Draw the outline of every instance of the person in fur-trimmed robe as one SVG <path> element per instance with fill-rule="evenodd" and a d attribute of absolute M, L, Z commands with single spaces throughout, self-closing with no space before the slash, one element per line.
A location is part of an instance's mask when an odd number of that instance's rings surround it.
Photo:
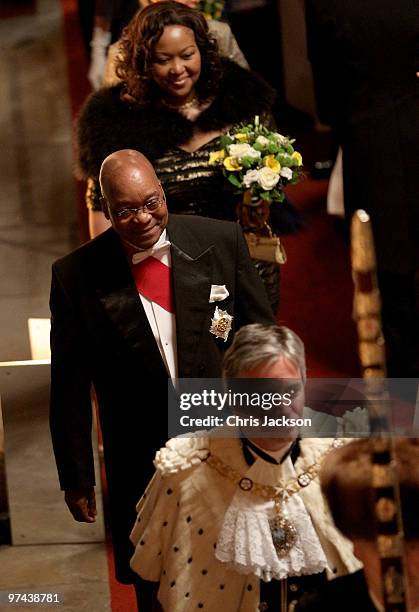
<path fill-rule="evenodd" d="M 342 441 L 325 438 L 299 438 L 297 429 L 269 430 L 258 425 L 243 426 L 238 418 L 235 424 L 227 423 L 213 430 L 185 434 L 170 440 L 157 452 L 155 460 L 156 472 L 137 507 L 138 516 L 130 536 L 135 548 L 131 568 L 144 579 L 155 582 L 157 598 L 163 612 L 192 612 L 196 610 L 239 612 L 302 612 L 311 601 L 327 597 L 333 607 L 309 608 L 321 612 L 334 612 L 350 601 L 352 606 L 344 609 L 372 612 L 360 563 L 354 556 L 352 545 L 335 527 L 320 489 L 317 472 L 330 451 Z M 223 360 L 223 371 L 228 389 L 242 379 L 247 383 L 255 379 L 254 391 L 262 378 L 271 390 L 273 380 L 296 384 L 291 408 L 271 409 L 270 415 L 302 414 L 306 373 L 304 347 L 300 338 L 291 329 L 274 325 L 250 324 L 238 330 Z M 260 414 L 254 405 L 244 408 L 235 405 L 233 415 Z M 270 495 L 282 488 L 285 493 L 279 510 Z M 271 523 L 277 519 L 285 520 L 280 531 L 274 531 Z M 340 593 L 332 586 L 339 576 Z M 289 537 L 290 523 L 296 538 Z"/>
<path fill-rule="evenodd" d="M 95 235 L 108 226 L 100 208 L 97 178 L 100 165 L 105 157 L 114 151 L 125 147 L 139 150 L 151 160 L 166 192 L 170 212 L 193 214 L 235 221 L 236 196 L 218 168 L 208 165 L 210 153 L 220 149 L 220 136 L 235 124 L 252 120 L 258 114 L 266 123 L 271 121 L 270 112 L 275 95 L 270 86 L 260 77 L 219 56 L 215 40 L 209 36 L 207 23 L 200 13 L 174 2 L 160 2 L 145 8 L 132 20 L 123 37 L 120 46 L 122 59 L 117 72 L 122 84 L 109 88 L 105 88 L 90 97 L 81 112 L 78 122 L 79 166 L 82 177 L 88 179 L 87 205 L 89 209 L 91 235 Z M 262 276 L 274 307 L 278 300 L 278 268 L 276 264 L 266 264 Z M 272 208 L 270 221 L 273 231 L 284 230 L 284 224 L 295 222 L 289 212 L 290 205 L 286 204 Z"/>

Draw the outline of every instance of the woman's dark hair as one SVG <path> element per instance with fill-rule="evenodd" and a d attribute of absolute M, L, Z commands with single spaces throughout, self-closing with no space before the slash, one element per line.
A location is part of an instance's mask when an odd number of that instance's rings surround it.
<path fill-rule="evenodd" d="M 124 30 L 120 44 L 120 52 L 116 70 L 117 76 L 124 82 L 123 95 L 141 104 L 149 104 L 159 98 L 159 90 L 152 77 L 153 49 L 163 33 L 165 27 L 171 25 L 180 25 L 192 30 L 201 56 L 201 73 L 196 86 L 196 94 L 200 101 L 204 101 L 215 95 L 221 75 L 221 64 L 216 40 L 210 36 L 206 20 L 200 12 L 179 3 L 170 1 L 163 1 L 147 6 L 139 11 Z"/>

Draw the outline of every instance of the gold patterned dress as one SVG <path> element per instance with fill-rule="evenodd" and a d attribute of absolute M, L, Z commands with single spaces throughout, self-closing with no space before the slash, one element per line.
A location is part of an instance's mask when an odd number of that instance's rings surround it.
<path fill-rule="evenodd" d="M 193 152 L 189 152 L 177 147 L 168 150 L 166 155 L 154 161 L 154 166 L 161 181 L 167 197 L 168 207 L 171 212 L 182 214 L 193 214 L 226 220 L 237 221 L 236 206 L 240 199 L 232 190 L 218 167 L 208 165 L 210 153 L 220 149 L 220 138 L 217 137 Z M 277 264 L 254 259 L 254 264 L 264 283 L 273 311 L 277 309 L 279 301 L 280 270 Z"/>
<path fill-rule="evenodd" d="M 168 150 L 165 155 L 155 160 L 154 165 L 157 174 L 161 181 L 167 197 L 170 212 L 185 214 L 195 214 L 228 220 L 236 220 L 235 214 L 234 199 L 231 192 L 226 188 L 225 180 L 219 168 L 208 165 L 210 153 L 220 148 L 220 139 L 217 137 L 193 152 L 189 152 L 179 147 L 174 147 Z"/>

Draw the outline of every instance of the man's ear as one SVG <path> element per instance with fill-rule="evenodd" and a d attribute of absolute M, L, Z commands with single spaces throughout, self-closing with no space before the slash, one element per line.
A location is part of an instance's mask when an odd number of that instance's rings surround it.
<path fill-rule="evenodd" d="M 108 205 L 107 199 L 103 196 L 100 196 L 100 202 L 102 210 L 106 218 L 106 219 L 110 220 L 109 210 Z"/>

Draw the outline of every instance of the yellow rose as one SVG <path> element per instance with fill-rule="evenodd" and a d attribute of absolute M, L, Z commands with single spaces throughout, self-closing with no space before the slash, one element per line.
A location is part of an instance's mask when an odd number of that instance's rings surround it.
<path fill-rule="evenodd" d="M 302 156 L 298 151 L 294 151 L 291 157 L 297 161 L 297 165 L 300 166 L 302 165 Z"/>
<path fill-rule="evenodd" d="M 237 158 L 230 156 L 225 158 L 223 163 L 226 169 L 230 171 L 238 171 L 242 168 L 239 164 Z"/>
<path fill-rule="evenodd" d="M 224 149 L 213 152 L 210 153 L 209 161 L 209 165 L 215 165 L 219 162 L 224 159 L 225 155 L 225 151 L 223 150 Z"/>
<path fill-rule="evenodd" d="M 274 172 L 279 174 L 281 171 L 281 167 L 280 163 L 276 160 L 274 155 L 269 155 L 264 157 L 263 162 L 264 160 L 264 165 L 269 168 Z"/>
<path fill-rule="evenodd" d="M 244 133 L 239 133 L 235 135 L 235 139 L 241 143 L 245 143 L 248 142 L 248 135 Z"/>

